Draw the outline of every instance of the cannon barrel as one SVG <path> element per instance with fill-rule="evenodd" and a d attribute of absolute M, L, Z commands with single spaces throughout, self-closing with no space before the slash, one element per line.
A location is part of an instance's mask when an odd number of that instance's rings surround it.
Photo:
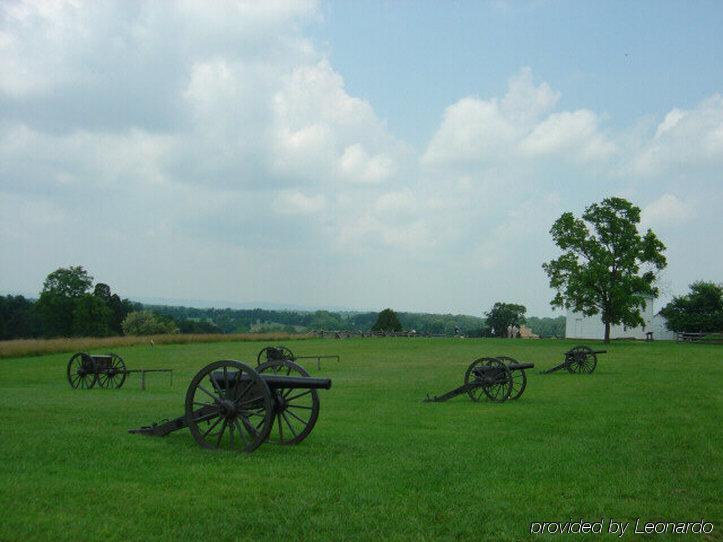
<path fill-rule="evenodd" d="M 607 353 L 607 350 L 597 350 L 593 351 L 591 350 L 586 353 L 591 354 L 603 354 Z M 577 353 L 574 349 L 567 351 L 563 354 L 568 355 L 569 355 Z M 575 347 L 578 348 L 580 347 Z"/>
<path fill-rule="evenodd" d="M 507 366 L 510 371 L 519 370 L 529 369 L 534 368 L 534 363 L 528 362 L 518 362 L 516 363 L 511 363 Z M 474 368 L 475 372 L 479 374 L 498 372 L 500 371 L 500 367 L 492 366 L 478 366 Z"/>
<path fill-rule="evenodd" d="M 323 378 L 288 376 L 272 374 L 261 374 L 260 376 L 271 389 L 331 389 L 331 380 Z M 229 371 L 226 376 L 220 371 L 214 371 L 212 374 L 212 380 L 217 388 L 225 389 L 227 377 L 229 385 L 235 385 L 236 380 L 240 378 L 241 382 L 248 381 L 248 377 L 244 374 L 239 377 L 239 373 L 234 371 Z"/>
<path fill-rule="evenodd" d="M 331 389 L 331 379 L 325 378 L 303 377 L 297 377 L 278 375 L 274 375 L 262 374 L 261 377 L 271 389 Z"/>
<path fill-rule="evenodd" d="M 511 363 L 507 366 L 511 371 L 514 370 L 518 370 L 529 369 L 534 368 L 534 363 L 530 362 L 520 362 L 516 363 Z"/>

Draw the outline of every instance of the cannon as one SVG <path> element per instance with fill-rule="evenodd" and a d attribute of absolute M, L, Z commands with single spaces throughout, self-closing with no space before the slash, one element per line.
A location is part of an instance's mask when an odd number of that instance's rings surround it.
<path fill-rule="evenodd" d="M 77 352 L 68 360 L 66 375 L 72 389 L 90 389 L 97 385 L 102 388 L 121 388 L 125 382 L 128 374 L 141 373 L 141 389 L 145 390 L 145 374 L 152 372 L 162 372 L 169 373 L 171 385 L 173 384 L 173 374 L 172 369 L 127 369 L 125 362 L 121 356 L 114 353 L 90 355 L 84 352 Z"/>
<path fill-rule="evenodd" d="M 475 402 L 479 402 L 483 395 L 493 402 L 501 402 L 519 399 L 525 390 L 527 382 L 525 370 L 534 368 L 534 364 L 529 362 L 519 362 L 513 358 L 505 356 L 485 357 L 473 361 L 468 367 L 464 376 L 464 384 L 444 394 L 437 396 L 427 395 L 423 402 L 443 402 L 465 393 Z"/>
<path fill-rule="evenodd" d="M 317 362 L 317 369 L 320 370 L 321 359 L 335 359 L 338 363 L 340 360 L 340 356 L 336 355 L 317 355 L 297 356 L 288 348 L 282 345 L 277 346 L 267 346 L 260 351 L 257 356 L 257 365 L 260 365 L 264 362 L 276 360 L 286 360 L 295 361 L 303 359 L 315 359 Z"/>
<path fill-rule="evenodd" d="M 241 362 L 233 360 L 222 360 L 204 366 L 192 379 L 185 396 L 184 415 L 128 431 L 132 433 L 162 437 L 174 431 L 188 427 L 195 441 L 204 448 L 251 452 L 265 441 L 286 445 L 298 444 L 310 434 L 316 424 L 319 413 L 318 389 L 330 389 L 332 380 L 324 378 L 311 378 L 303 367 L 289 360 L 272 360 L 261 364 L 255 370 Z"/>
<path fill-rule="evenodd" d="M 563 362 L 551 368 L 541 372 L 541 374 L 549 374 L 564 368 L 570 373 L 575 374 L 591 374 L 595 370 L 597 363 L 597 355 L 607 353 L 606 349 L 593 351 L 589 346 L 580 345 L 572 348 L 564 353 L 565 358 Z"/>

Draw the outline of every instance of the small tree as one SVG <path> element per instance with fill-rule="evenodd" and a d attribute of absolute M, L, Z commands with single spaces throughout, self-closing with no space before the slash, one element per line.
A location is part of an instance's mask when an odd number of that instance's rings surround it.
<path fill-rule="evenodd" d="M 690 292 L 687 296 L 676 297 L 659 312 L 667 319 L 667 328 L 679 332 L 718 332 L 723 331 L 723 286 L 712 282 L 697 281 L 690 285 Z"/>
<path fill-rule="evenodd" d="M 370 330 L 375 331 L 388 331 L 397 332 L 402 330 L 402 326 L 396 313 L 391 308 L 387 308 L 379 313 L 376 321 Z"/>
<path fill-rule="evenodd" d="M 122 324 L 123 332 L 127 335 L 141 336 L 148 335 L 171 334 L 178 333 L 178 329 L 172 321 L 163 319 L 151 311 L 145 310 L 129 313 Z"/>
<path fill-rule="evenodd" d="M 588 316 L 600 314 L 605 327 L 605 341 L 609 342 L 611 324 L 623 324 L 632 327 L 644 324 L 639 310 L 646 305 L 646 296 L 657 296 L 658 290 L 654 285 L 656 277 L 654 270 L 663 269 L 667 263 L 663 253 L 666 247 L 649 228 L 643 237 L 638 233 L 637 226 L 640 221 L 640 209 L 623 198 L 611 197 L 587 207 L 581 219 L 577 219 L 569 212 L 564 213 L 553 225 L 550 232 L 556 244 L 564 251 L 561 256 L 542 265 L 550 279 L 550 286 L 558 291 L 551 303 L 553 307 L 568 308 Z M 642 265 L 646 267 L 646 271 L 640 274 Z"/>
<path fill-rule="evenodd" d="M 484 314 L 487 317 L 483 331 L 487 328 L 497 337 L 506 337 L 508 329 L 513 328 L 518 328 L 525 323 L 525 317 L 526 307 L 516 304 L 496 302 L 490 311 Z"/>

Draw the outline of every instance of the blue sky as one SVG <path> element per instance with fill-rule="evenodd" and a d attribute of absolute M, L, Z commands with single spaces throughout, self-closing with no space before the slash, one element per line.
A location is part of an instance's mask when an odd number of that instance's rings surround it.
<path fill-rule="evenodd" d="M 0 291 L 36 295 L 45 276 L 57 267 L 80 264 L 123 296 L 269 303 L 480 314 L 497 301 L 523 303 L 533 315 L 549 315 L 551 294 L 540 263 L 559 254 L 547 231 L 564 210 L 579 213 L 588 205 L 610 195 L 627 197 L 643 210 L 643 227 L 651 227 L 667 245 L 668 267 L 659 277 L 664 302 L 698 279 L 722 281 L 723 181 L 723 39 L 723 5 L 719 2 L 316 2 L 309 0 L 182 2 L 3 1 L 0 15 Z"/>
<path fill-rule="evenodd" d="M 527 2 L 447 2 L 372 1 L 328 3 L 322 9 L 324 23 L 314 27 L 314 36 L 327 49 L 335 69 L 344 74 L 347 89 L 353 94 L 366 97 L 395 133 L 422 146 L 438 126 L 441 112 L 450 104 L 467 95 L 496 96 L 504 93 L 508 77 L 522 66 L 531 66 L 539 79 L 552 82 L 561 93 L 560 107 L 572 109 L 586 107 L 608 115 L 611 126 L 624 127 L 637 121 L 643 115 L 663 115 L 673 108 L 693 105 L 717 89 L 723 88 L 723 40 L 720 35 L 723 24 L 723 7 L 720 2 L 668 2 L 664 1 L 612 2 L 549 1 Z"/>

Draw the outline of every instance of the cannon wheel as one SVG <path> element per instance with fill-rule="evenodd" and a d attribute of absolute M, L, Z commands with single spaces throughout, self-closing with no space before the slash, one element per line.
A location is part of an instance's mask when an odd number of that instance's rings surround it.
<path fill-rule="evenodd" d="M 72 389 L 92 389 L 97 380 L 97 375 L 94 370 L 93 365 L 93 361 L 90 355 L 84 352 L 78 352 L 71 357 L 67 365 L 67 379 Z"/>
<path fill-rule="evenodd" d="M 519 369 L 517 370 L 511 370 L 512 388 L 511 394 L 509 398 L 511 400 L 516 400 L 522 395 L 526 388 L 527 380 L 525 369 Z M 512 363 L 519 363 L 516 359 L 506 356 L 497 356 L 497 359 L 501 360 L 509 365 Z"/>
<path fill-rule="evenodd" d="M 504 378 L 502 382 L 483 387 L 483 390 L 487 397 L 494 402 L 503 402 L 510 398 L 512 391 L 512 376 L 511 372 L 505 363 L 496 358 L 489 358 L 485 364 L 489 367 L 494 367 L 499 369 L 503 372 Z"/>
<path fill-rule="evenodd" d="M 320 406 L 317 389 L 286 389 L 280 388 L 271 393 L 276 393 L 275 404 L 275 414 L 268 440 L 282 445 L 297 444 L 306 438 L 312 431 L 318 418 Z M 261 364 L 257 369 L 258 374 L 271 373 L 283 376 L 297 376 L 310 377 L 309 373 L 301 366 L 289 360 L 272 360 Z"/>
<path fill-rule="evenodd" d="M 126 379 L 127 375 L 125 362 L 121 356 L 114 353 L 110 353 L 111 359 L 110 367 L 104 370 L 98 371 L 98 378 L 97 383 L 102 388 L 113 388 L 118 389 L 122 387 Z"/>
<path fill-rule="evenodd" d="M 185 402 L 185 416 L 186 422 L 196 442 L 204 448 L 251 452 L 266 440 L 272 427 L 274 411 L 271 391 L 256 371 L 247 365 L 234 360 L 221 360 L 203 367 L 194 377 L 188 387 Z M 211 374 L 216 371 L 222 372 L 226 385 L 223 389 L 216 388 L 211 379 Z"/>
<path fill-rule="evenodd" d="M 567 366 L 568 373 L 591 374 L 595 370 L 597 363 L 597 358 L 590 347 L 584 346 L 577 346 L 570 350 L 568 355 L 573 358 L 574 361 Z"/>
<path fill-rule="evenodd" d="M 270 346 L 262 349 L 259 353 L 257 357 L 257 366 L 262 364 L 264 362 L 272 361 L 276 358 L 270 357 L 271 352 L 275 350 L 280 350 L 283 357 L 282 359 L 285 359 L 293 361 L 295 358 L 293 352 L 288 348 L 284 346 L 277 346 L 279 347 Z"/>
<path fill-rule="evenodd" d="M 470 364 L 465 373 L 464 381 L 465 385 L 475 378 L 472 372 L 475 367 L 480 366 L 499 367 L 505 376 L 504 382 L 498 384 L 486 385 L 467 391 L 468 395 L 474 402 L 479 402 L 483 392 L 492 402 L 503 402 L 509 398 L 512 390 L 512 383 L 511 372 L 507 366 L 499 359 L 486 357 L 477 359 Z"/>

